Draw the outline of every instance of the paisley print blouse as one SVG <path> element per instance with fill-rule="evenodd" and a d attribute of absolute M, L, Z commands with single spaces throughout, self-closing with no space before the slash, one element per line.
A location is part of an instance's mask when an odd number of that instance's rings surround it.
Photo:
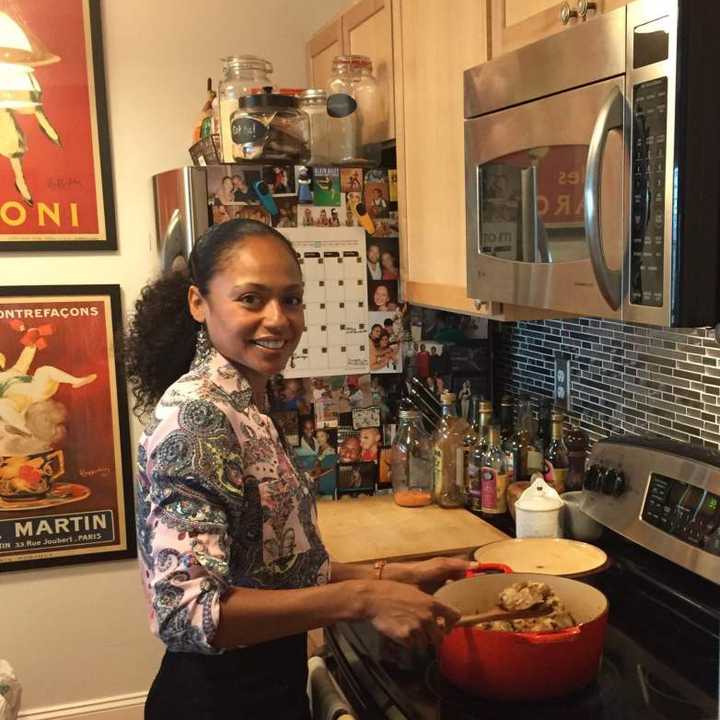
<path fill-rule="evenodd" d="M 231 586 L 265 589 L 293 589 L 323 584 L 329 580 L 329 559 L 318 532 L 314 496 L 308 481 L 295 470 L 270 418 L 253 404 L 251 388 L 241 373 L 212 347 L 197 355 L 188 373 L 167 389 L 140 441 L 138 458 L 139 474 L 136 490 L 136 511 L 139 557 L 152 630 L 172 651 L 218 653 L 211 644 L 219 619 L 220 599 Z"/>

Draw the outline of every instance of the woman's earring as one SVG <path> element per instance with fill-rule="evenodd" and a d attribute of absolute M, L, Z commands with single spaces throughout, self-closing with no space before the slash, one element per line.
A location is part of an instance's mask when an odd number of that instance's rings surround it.
<path fill-rule="evenodd" d="M 206 361 L 210 355 L 212 348 L 205 324 L 203 322 L 198 332 L 196 342 L 196 358 L 200 361 Z"/>

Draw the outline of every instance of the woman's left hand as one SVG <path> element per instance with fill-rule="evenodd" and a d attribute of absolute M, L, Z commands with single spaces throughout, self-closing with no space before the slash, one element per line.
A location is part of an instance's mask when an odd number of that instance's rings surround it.
<path fill-rule="evenodd" d="M 432 593 L 449 580 L 456 580 L 464 578 L 467 570 L 477 567 L 476 562 L 450 557 L 437 557 L 428 560 L 409 563 L 388 564 L 387 569 L 391 571 L 384 574 L 383 577 L 417 585 L 424 591 Z"/>

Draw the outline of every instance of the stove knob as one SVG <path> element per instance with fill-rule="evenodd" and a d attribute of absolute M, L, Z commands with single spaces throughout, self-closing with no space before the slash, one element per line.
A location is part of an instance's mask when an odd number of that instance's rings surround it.
<path fill-rule="evenodd" d="M 622 478 L 622 474 L 613 469 L 607 469 L 602 477 L 601 486 L 602 492 L 607 495 L 614 494 L 615 488 L 620 482 Z"/>
<path fill-rule="evenodd" d="M 600 489 L 600 481 L 603 471 L 602 466 L 597 465 L 593 465 L 587 470 L 583 486 L 586 489 L 592 491 Z"/>

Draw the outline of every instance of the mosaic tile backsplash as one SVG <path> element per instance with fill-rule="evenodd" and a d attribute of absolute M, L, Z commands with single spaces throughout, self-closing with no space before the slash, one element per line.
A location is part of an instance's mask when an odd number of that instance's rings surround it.
<path fill-rule="evenodd" d="M 583 427 L 594 439 L 620 433 L 654 435 L 720 449 L 720 348 L 711 329 L 667 329 L 594 319 L 575 319 L 495 324 L 495 381 L 499 391 L 552 397 L 555 353 L 562 352 L 570 356 L 571 386 L 571 408 L 568 414 L 570 421 Z"/>

